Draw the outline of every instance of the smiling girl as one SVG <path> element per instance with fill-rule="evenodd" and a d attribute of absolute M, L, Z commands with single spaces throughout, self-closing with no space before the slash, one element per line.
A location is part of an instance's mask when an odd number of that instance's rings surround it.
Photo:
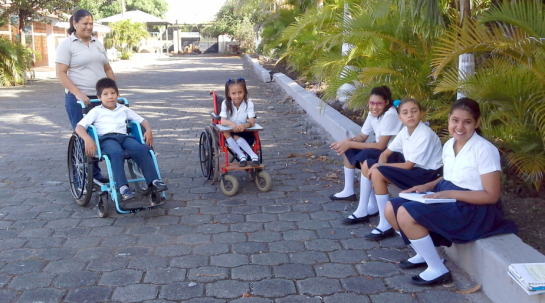
<path fill-rule="evenodd" d="M 444 245 L 449 246 L 453 243 L 466 243 L 497 234 L 508 233 L 515 233 L 517 229 L 514 223 L 504 219 L 500 201 L 500 181 L 501 169 L 499 152 L 494 145 L 479 135 L 480 109 L 477 102 L 468 98 L 461 98 L 451 106 L 448 122 L 448 129 L 452 138 L 446 142 L 443 148 L 443 168 L 444 176 L 428 183 L 410 188 L 403 192 L 421 192 L 434 191 L 435 193 L 423 196 L 431 198 L 451 198 L 457 201 L 452 203 L 425 204 L 398 198 L 392 199 L 386 206 L 386 217 L 395 230 L 400 230 L 405 243 L 411 245 L 417 254 L 413 258 L 400 262 L 400 268 L 404 269 L 428 266 L 426 270 L 410 279 L 412 283 L 418 285 L 431 285 L 453 281 L 451 275 L 436 251 L 435 246 Z"/>
<path fill-rule="evenodd" d="M 395 107 L 392 107 L 391 91 L 387 86 L 372 88 L 368 101 L 369 113 L 359 135 L 337 142 L 332 143 L 330 147 L 336 151 L 338 155 L 342 155 L 344 164 L 344 177 L 345 181 L 344 188 L 341 192 L 329 196 L 331 200 L 343 200 L 356 201 L 356 196 L 354 192 L 354 180 L 355 168 L 367 168 L 366 160 L 371 159 L 377 159 L 387 146 L 394 138 L 401 128 L 402 124 L 398 117 Z M 378 214 L 377 205 L 371 182 L 367 177 L 367 171 L 362 170 L 359 205 L 348 224 L 362 223 L 369 221 L 369 215 L 374 215 Z M 394 153 L 388 159 L 389 163 L 404 161 L 401 153 Z M 377 142 L 371 143 L 366 142 L 369 136 L 374 134 Z"/>
<path fill-rule="evenodd" d="M 436 133 L 421 121 L 424 113 L 421 105 L 417 100 L 408 98 L 402 101 L 398 106 L 399 117 L 404 126 L 388 147 L 380 156 L 377 161 L 373 159 L 368 159 L 366 164 L 370 166 L 368 173 L 368 177 L 372 182 L 376 197 L 380 216 L 379 224 L 370 234 L 364 235 L 367 240 L 380 240 L 396 235 L 384 215 L 385 206 L 389 199 L 388 192 L 388 184 L 392 183 L 401 189 L 407 189 L 420 184 L 434 180 L 441 175 L 442 160 L 441 158 L 442 148 L 440 140 Z M 405 162 L 397 163 L 389 163 L 388 159 L 395 151 L 403 154 Z"/>

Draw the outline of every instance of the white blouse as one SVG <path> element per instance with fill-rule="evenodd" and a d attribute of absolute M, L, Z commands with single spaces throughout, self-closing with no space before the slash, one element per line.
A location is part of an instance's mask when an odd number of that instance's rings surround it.
<path fill-rule="evenodd" d="M 439 169 L 442 165 L 442 146 L 439 138 L 434 131 L 422 122 L 419 123 L 412 134 L 409 134 L 407 127 L 403 127 L 388 147 L 389 150 L 402 153 L 406 161 L 412 162 L 417 167 L 429 170 L 434 170 Z"/>
<path fill-rule="evenodd" d="M 454 153 L 454 145 L 455 141 L 453 138 L 447 141 L 443 148 L 444 179 L 451 182 L 457 186 L 474 191 L 483 190 L 481 175 L 487 174 L 496 171 L 501 171 L 499 150 L 491 143 L 476 133 L 471 137 L 466 143 L 456 156 Z"/>
<path fill-rule="evenodd" d="M 374 134 L 376 138 L 376 142 L 379 141 L 381 136 L 391 136 L 391 137 L 388 143 L 391 143 L 395 137 L 399 132 L 402 126 L 402 122 L 398 119 L 398 114 L 394 106 L 391 106 L 384 114 L 379 117 L 374 117 L 370 111 L 360 131 L 365 135 L 369 136 Z"/>
<path fill-rule="evenodd" d="M 249 118 L 255 118 L 254 105 L 252 101 L 248 100 L 246 104 L 243 100 L 238 109 L 236 107 L 233 103 L 231 108 L 233 109 L 232 114 L 228 117 L 227 110 L 226 101 L 222 101 L 220 116 L 234 122 L 239 125 L 246 123 Z"/>

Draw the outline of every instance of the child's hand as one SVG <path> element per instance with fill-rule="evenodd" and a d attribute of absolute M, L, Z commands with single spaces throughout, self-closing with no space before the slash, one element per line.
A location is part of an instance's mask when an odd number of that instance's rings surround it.
<path fill-rule="evenodd" d="M 406 193 L 416 192 L 417 193 L 423 193 L 428 191 L 426 185 L 418 185 L 413 187 L 412 187 L 406 190 L 401 191 L 401 192 Z"/>
<path fill-rule="evenodd" d="M 144 140 L 147 145 L 151 147 L 153 146 L 153 137 L 152 132 L 151 130 L 147 130 L 144 134 Z"/>
<path fill-rule="evenodd" d="M 243 125 L 240 125 L 236 124 L 236 125 L 232 127 L 233 131 L 236 132 L 243 132 L 245 129 Z"/>
<path fill-rule="evenodd" d="M 330 145 L 331 149 L 335 150 L 337 153 L 337 155 L 343 155 L 345 151 L 349 149 L 350 147 L 350 142 L 349 139 L 338 142 L 336 142 Z"/>
<path fill-rule="evenodd" d="M 96 155 L 97 149 L 96 145 L 93 139 L 88 140 L 90 139 L 84 141 L 86 155 L 90 157 L 94 157 Z"/>

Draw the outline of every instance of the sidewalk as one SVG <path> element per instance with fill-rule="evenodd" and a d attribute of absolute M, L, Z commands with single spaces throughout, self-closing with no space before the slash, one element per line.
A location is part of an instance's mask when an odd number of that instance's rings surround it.
<path fill-rule="evenodd" d="M 306 117 L 302 109 L 287 99 L 276 83 L 262 83 L 237 57 L 187 56 L 143 62 L 121 61 L 112 63 L 123 96 L 129 99 L 132 108 L 150 121 L 155 137 L 155 148 L 162 174 L 169 188 L 166 206 L 161 209 L 129 215 L 112 214 L 110 218 L 98 219 L 93 199 L 88 207 L 79 207 L 70 195 L 67 182 L 66 151 L 70 130 L 64 107 L 63 89 L 55 78 L 42 77 L 26 86 L 0 89 L 0 162 L 0 301 L 5 302 L 208 302 L 265 303 L 320 302 L 331 303 L 354 302 L 488 302 L 482 293 L 462 294 L 455 291 L 475 286 L 452 262 L 447 263 L 455 279 L 454 286 L 414 287 L 408 279 L 419 270 L 400 271 L 394 263 L 407 258 L 410 252 L 398 237 L 379 242 L 367 241 L 362 237 L 373 228 L 368 225 L 344 226 L 339 222 L 356 208 L 351 203 L 330 201 L 326 196 L 339 190 L 340 160 L 327 146 L 332 140 L 326 131 Z M 202 179 L 198 159 L 198 141 L 200 133 L 210 122 L 209 113 L 213 108 L 209 90 L 221 90 L 226 79 L 240 77 L 246 78 L 250 95 L 256 106 L 259 123 L 266 129 L 261 133 L 265 168 L 273 178 L 273 190 L 263 194 L 240 172 L 233 173 L 240 181 L 240 192 L 232 197 L 223 196 L 218 184 L 209 185 Z"/>

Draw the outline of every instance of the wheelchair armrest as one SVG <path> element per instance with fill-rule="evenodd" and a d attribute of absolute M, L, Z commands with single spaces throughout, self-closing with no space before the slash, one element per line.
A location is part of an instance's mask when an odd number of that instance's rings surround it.
<path fill-rule="evenodd" d="M 94 125 L 90 125 L 87 129 L 87 133 L 92 137 L 95 143 L 97 150 L 97 152 L 96 157 L 98 157 L 100 159 L 102 155 L 101 149 L 96 128 Z"/>
<path fill-rule="evenodd" d="M 210 115 L 214 121 L 221 121 L 221 117 L 217 114 L 212 112 L 211 114 L 210 112 Z"/>
<path fill-rule="evenodd" d="M 129 119 L 128 124 L 129 134 L 134 137 L 137 141 L 143 144 L 145 144 L 145 141 L 143 136 L 143 132 L 140 124 L 134 121 L 130 120 Z"/>

